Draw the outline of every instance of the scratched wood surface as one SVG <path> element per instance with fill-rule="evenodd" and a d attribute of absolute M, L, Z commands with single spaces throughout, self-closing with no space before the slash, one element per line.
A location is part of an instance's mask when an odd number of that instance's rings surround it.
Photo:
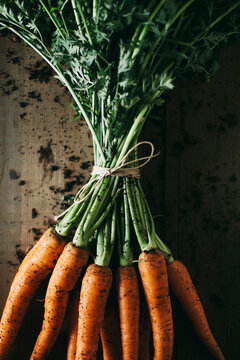
<path fill-rule="evenodd" d="M 240 299 L 239 277 L 240 183 L 240 68 L 240 45 L 234 45 L 223 53 L 215 79 L 208 84 L 180 84 L 169 94 L 164 109 L 156 114 L 145 127 L 142 139 L 151 140 L 162 154 L 143 169 L 143 184 L 160 234 L 173 251 L 174 255 L 182 260 L 188 266 L 204 305 L 213 331 L 228 360 L 238 360 L 239 323 L 240 317 L 239 305 Z M 50 70 L 28 46 L 16 41 L 9 34 L 0 38 L 0 205 L 0 306 L 2 310 L 12 280 L 26 248 L 34 244 L 44 230 L 54 223 L 54 215 L 60 213 L 65 206 L 62 197 L 76 192 L 81 184 L 86 182 L 90 173 L 92 158 L 91 136 L 85 124 L 80 121 L 72 122 L 71 98 L 57 80 L 53 78 Z M 174 360 L 209 360 L 213 359 L 201 344 L 175 298 L 172 296 L 175 332 Z M 40 326 L 46 281 L 36 296 L 12 354 L 8 359 L 27 360 Z M 66 326 L 64 325 L 58 343 L 49 359 L 65 359 Z"/>
<path fill-rule="evenodd" d="M 92 155 L 91 137 L 87 127 L 81 123 L 71 121 L 73 113 L 70 105 L 71 99 L 66 91 L 53 76 L 49 68 L 28 46 L 11 40 L 11 36 L 7 36 L 0 39 L 1 56 L 0 65 L 1 80 L 0 115 L 0 213 L 0 237 L 1 241 L 0 264 L 1 310 L 6 299 L 11 282 L 19 265 L 19 258 L 27 248 L 35 243 L 45 229 L 54 223 L 54 216 L 62 212 L 64 207 L 62 197 L 77 191 L 81 184 L 88 180 Z M 32 343 L 33 333 L 37 333 L 39 326 L 35 326 L 31 329 L 33 309 L 23 332 L 29 334 L 28 339 L 24 336 L 20 337 L 19 343 Z M 34 306 L 36 314 L 42 310 L 43 302 L 35 301 Z M 16 359 L 20 360 L 19 355 L 27 351 L 18 347 Z M 44 296 L 40 293 L 40 300 Z"/>

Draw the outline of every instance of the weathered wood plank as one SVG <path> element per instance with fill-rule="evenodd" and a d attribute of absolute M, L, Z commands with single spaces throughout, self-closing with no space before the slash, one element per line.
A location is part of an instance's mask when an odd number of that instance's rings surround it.
<path fill-rule="evenodd" d="M 166 238 L 175 250 L 177 255 L 188 267 L 207 312 L 211 328 L 222 347 L 227 359 L 238 359 L 237 343 L 240 335 L 238 323 L 240 314 L 238 306 L 240 299 L 239 274 L 240 268 L 239 258 L 240 250 L 239 234 L 240 228 L 240 209 L 239 205 L 240 193 L 240 108 L 239 104 L 240 92 L 240 73 L 239 69 L 240 49 L 239 43 L 226 51 L 221 55 L 220 67 L 214 80 L 207 84 L 178 86 L 173 92 L 167 105 L 166 158 Z M 176 333 L 175 337 L 176 347 L 176 359 L 212 359 L 197 339 L 189 323 L 176 303 Z"/>
<path fill-rule="evenodd" d="M 41 234 L 45 230 L 54 222 L 54 216 L 62 211 L 62 196 L 70 193 L 75 194 L 82 183 L 87 181 L 90 170 L 89 165 L 93 157 L 92 151 L 91 138 L 88 128 L 81 122 L 72 122 L 73 111 L 70 106 L 72 100 L 66 91 L 49 71 L 49 67 L 27 46 L 21 43 L 13 42 L 9 36 L 0 38 L 1 57 L 0 62 L 1 81 L 0 112 L 0 223 L 0 285 L 1 291 L 0 304 L 1 312 L 7 296 L 11 282 L 19 265 L 18 255 L 30 245 L 34 244 Z M 33 310 L 31 316 L 25 325 L 28 335 L 27 343 L 31 343 L 31 332 L 28 324 L 32 324 Z M 38 317 L 44 304 L 35 300 L 34 306 Z M 26 350 L 18 350 L 18 359 L 20 359 L 20 352 Z M 36 323 L 34 329 L 38 328 Z"/>

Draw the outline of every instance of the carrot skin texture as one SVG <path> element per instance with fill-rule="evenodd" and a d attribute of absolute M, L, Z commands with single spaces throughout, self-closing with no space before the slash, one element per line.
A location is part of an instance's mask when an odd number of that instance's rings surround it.
<path fill-rule="evenodd" d="M 219 346 L 215 340 L 209 326 L 203 307 L 188 271 L 184 264 L 178 260 L 174 260 L 173 262 L 168 265 L 168 274 L 170 287 L 173 292 L 180 302 L 182 306 L 187 314 L 195 329 L 200 339 L 206 346 L 210 352 L 216 359 L 221 360 L 225 359 Z"/>
<path fill-rule="evenodd" d="M 139 301 L 139 294 L 138 281 L 136 271 L 133 266 L 127 266 L 118 268 L 117 275 L 117 289 L 119 309 L 120 324 L 122 344 L 122 360 L 138 360 L 139 336 L 139 312 L 140 308 Z"/>
<path fill-rule="evenodd" d="M 150 360 L 150 349 L 151 329 L 151 324 L 149 314 L 149 312 L 144 294 L 143 293 L 141 297 L 140 295 L 140 309 L 139 330 L 139 356 L 138 360 Z"/>
<path fill-rule="evenodd" d="M 78 329 L 78 314 L 79 304 L 80 292 L 79 290 L 75 290 L 72 295 L 69 306 L 69 316 L 68 333 L 68 337 L 67 356 L 67 360 L 75 360 L 76 354 L 77 341 Z"/>
<path fill-rule="evenodd" d="M 54 234 L 51 227 L 42 236 L 36 244 L 25 257 L 20 266 L 11 286 L 10 290 L 2 316 L 0 327 L 0 360 L 4 360 L 9 352 L 11 347 L 15 340 L 30 302 L 40 284 L 54 268 L 57 261 L 66 244 L 66 240 Z"/>
<path fill-rule="evenodd" d="M 74 287 L 81 273 L 82 269 L 88 262 L 88 254 L 86 250 L 77 247 L 70 241 L 65 247 L 58 260 L 50 279 L 45 298 L 45 308 L 42 329 L 39 335 L 33 351 L 30 360 L 44 360 L 50 352 L 58 336 L 65 314 L 70 292 Z"/>
<path fill-rule="evenodd" d="M 100 331 L 103 353 L 103 360 L 122 360 L 122 353 L 121 342 L 120 327 L 118 315 L 116 310 L 113 305 L 107 305 L 104 316 L 104 320 Z"/>
<path fill-rule="evenodd" d="M 76 360 L 95 360 L 97 355 L 98 346 L 100 331 L 103 322 L 105 309 L 112 282 L 112 270 L 108 267 L 103 267 L 93 264 L 87 268 L 87 270 L 82 281 L 82 285 L 80 295 L 79 311 L 78 330 Z"/>
<path fill-rule="evenodd" d="M 138 265 L 145 294 L 148 305 L 152 328 L 154 348 L 154 360 L 168 360 L 172 359 L 173 345 L 173 327 L 172 312 L 169 294 L 167 271 L 166 263 L 163 254 L 158 250 L 148 252 L 142 252 L 139 257 Z"/>

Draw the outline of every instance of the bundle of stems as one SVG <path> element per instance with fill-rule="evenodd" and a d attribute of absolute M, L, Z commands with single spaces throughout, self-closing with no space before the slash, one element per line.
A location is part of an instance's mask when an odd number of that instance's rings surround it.
<path fill-rule="evenodd" d="M 221 48 L 240 38 L 240 1 L 218 0 L 152 0 L 148 2 L 141 0 L 102 1 L 70 0 L 0 0 L 0 28 L 11 30 L 36 51 L 55 70 L 55 75 L 69 91 L 73 98 L 73 106 L 76 111 L 76 118 L 80 117 L 85 120 L 92 134 L 94 151 L 94 165 L 109 171 L 102 176 L 95 172 L 87 183 L 76 196 L 74 201 L 50 234 L 60 239 L 72 239 L 71 245 L 87 252 L 97 267 L 108 269 L 112 267 L 133 268 L 133 261 L 139 257 L 139 270 L 151 317 L 155 352 L 154 359 L 170 359 L 172 355 L 173 334 L 169 296 L 165 265 L 173 267 L 177 264 L 168 248 L 156 233 L 153 218 L 138 177 L 117 176 L 112 169 L 121 168 L 137 168 L 143 164 L 138 158 L 139 136 L 143 126 L 154 106 L 162 104 L 165 91 L 173 88 L 174 78 L 210 80 L 217 68 L 217 57 Z M 224 358 L 209 329 L 194 288 L 186 273 L 182 278 L 182 291 L 174 282 L 180 271 L 180 266 L 174 276 L 174 269 L 168 275 L 174 291 L 181 300 L 184 286 L 192 289 L 191 295 L 195 302 L 190 312 L 200 337 L 218 360 Z M 83 351 L 87 341 L 82 334 L 83 330 L 79 328 L 76 359 L 92 359 L 96 357 L 96 344 Z M 88 293 L 85 276 L 81 294 L 79 310 L 81 321 L 85 319 L 84 297 Z M 102 310 L 98 322 L 91 328 L 97 330 L 94 338 L 98 339 L 109 290 L 105 288 L 106 297 L 102 303 Z M 123 348 L 123 359 L 138 358 L 137 338 L 131 350 Z M 35 347 L 32 359 L 43 359 L 48 355 L 39 355 L 42 334 Z M 156 301 L 159 297 L 166 298 L 165 307 Z M 1 360 L 5 356 L 8 346 L 2 345 L 2 354 Z M 124 326 L 120 323 L 122 340 L 124 345 Z M 111 275 L 103 273 L 111 287 Z M 156 285 L 160 275 L 163 286 Z M 2 329 L 7 320 L 3 314 Z M 123 284 L 119 275 L 119 284 Z"/>

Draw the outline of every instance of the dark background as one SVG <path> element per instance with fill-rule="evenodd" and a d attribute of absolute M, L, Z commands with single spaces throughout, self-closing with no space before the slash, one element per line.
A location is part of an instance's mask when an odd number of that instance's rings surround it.
<path fill-rule="evenodd" d="M 177 81 L 175 89 L 167 94 L 165 104 L 162 109 L 156 109 L 143 130 L 142 139 L 152 141 L 161 154 L 143 169 L 142 182 L 156 222 L 158 233 L 171 249 L 175 257 L 183 261 L 188 268 L 204 306 L 213 332 L 228 360 L 239 360 L 240 314 L 239 258 L 240 204 L 240 44 L 235 44 L 221 54 L 218 73 L 209 84 L 183 84 Z M 4 303 L 13 277 L 19 264 L 19 257 L 29 244 L 33 244 L 53 220 L 53 214 L 61 212 L 61 196 L 76 192 L 81 184 L 88 180 L 92 158 L 91 138 L 85 124 L 71 122 L 72 111 L 69 106 L 71 99 L 59 82 L 52 78 L 51 72 L 33 51 L 10 35 L 0 37 L 1 54 L 0 59 L 0 147 L 0 182 L 1 200 L 0 232 L 1 308 Z M 173 294 L 172 299 L 175 333 L 174 360 L 212 360 L 211 356 L 197 338 L 193 329 Z M 25 322 L 17 343 L 15 359 L 20 360 L 20 353 L 25 353 L 37 334 L 42 314 L 44 291 L 40 291 Z M 65 343 L 64 328 L 51 359 L 65 359 L 63 348 Z"/>

